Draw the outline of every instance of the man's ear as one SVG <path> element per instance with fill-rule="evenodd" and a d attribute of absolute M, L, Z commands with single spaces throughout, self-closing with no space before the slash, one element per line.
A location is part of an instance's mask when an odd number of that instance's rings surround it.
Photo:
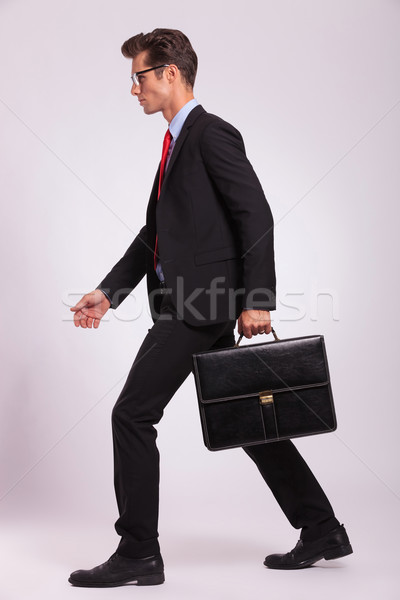
<path fill-rule="evenodd" d="M 178 67 L 174 64 L 172 64 L 167 67 L 166 68 L 166 75 L 169 82 L 171 83 L 176 80 L 179 76 L 179 71 Z"/>

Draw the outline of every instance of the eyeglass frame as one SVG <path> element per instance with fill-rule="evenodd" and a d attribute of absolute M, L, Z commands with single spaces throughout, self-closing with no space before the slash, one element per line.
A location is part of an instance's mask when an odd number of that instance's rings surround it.
<path fill-rule="evenodd" d="M 132 82 L 135 86 L 139 86 L 140 84 L 138 77 L 138 76 L 147 72 L 161 68 L 164 68 L 170 66 L 169 64 L 162 64 L 164 65 L 160 65 L 146 69 L 136 72 L 131 75 Z"/>

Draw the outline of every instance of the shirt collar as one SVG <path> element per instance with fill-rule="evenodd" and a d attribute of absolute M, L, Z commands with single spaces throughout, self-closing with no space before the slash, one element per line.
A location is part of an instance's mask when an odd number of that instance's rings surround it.
<path fill-rule="evenodd" d="M 198 104 L 197 100 L 194 98 L 187 102 L 174 117 L 169 125 L 169 129 L 174 141 L 175 142 L 179 135 L 186 119 L 189 114 Z"/>

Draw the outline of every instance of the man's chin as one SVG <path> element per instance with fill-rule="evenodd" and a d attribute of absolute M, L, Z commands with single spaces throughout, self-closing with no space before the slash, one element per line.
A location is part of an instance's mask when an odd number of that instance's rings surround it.
<path fill-rule="evenodd" d="M 153 108 L 144 103 L 144 104 L 141 105 L 143 109 L 144 114 L 147 115 L 153 115 L 158 112 L 161 112 L 162 109 L 160 108 Z"/>
<path fill-rule="evenodd" d="M 153 109 L 145 104 L 143 106 L 142 104 L 143 112 L 148 115 L 153 114 L 159 111 L 159 109 Z"/>

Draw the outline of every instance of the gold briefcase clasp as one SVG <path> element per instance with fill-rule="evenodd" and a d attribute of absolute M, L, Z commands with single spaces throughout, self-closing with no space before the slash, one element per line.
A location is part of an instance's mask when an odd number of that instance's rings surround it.
<path fill-rule="evenodd" d="M 267 390 L 269 391 L 263 391 L 259 393 L 259 400 L 261 405 L 269 404 L 274 402 L 272 391 Z"/>

